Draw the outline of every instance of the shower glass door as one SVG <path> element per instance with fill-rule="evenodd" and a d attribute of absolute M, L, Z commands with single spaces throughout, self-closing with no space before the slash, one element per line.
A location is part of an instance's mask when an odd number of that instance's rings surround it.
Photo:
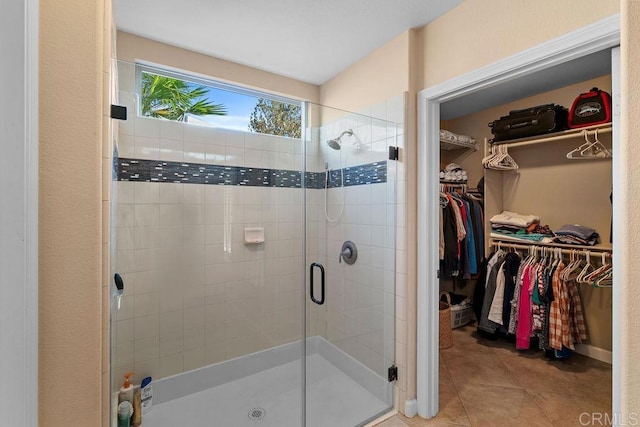
<path fill-rule="evenodd" d="M 393 405 L 392 384 L 387 376 L 394 365 L 396 185 L 396 160 L 389 160 L 389 147 L 397 145 L 399 127 L 395 123 L 314 104 L 306 103 L 304 112 L 305 226 L 305 290 L 304 301 L 306 318 L 305 417 L 307 427 L 363 425 L 391 409 Z"/>
<path fill-rule="evenodd" d="M 145 377 L 152 377 L 153 407 L 143 418 L 145 427 L 194 426 L 254 426 L 256 422 L 277 427 L 354 427 L 375 418 L 392 407 L 392 384 L 387 375 L 394 362 L 396 162 L 388 159 L 389 146 L 397 146 L 398 128 L 395 123 L 312 104 L 303 104 L 303 137 L 293 138 L 143 116 L 140 107 L 144 73 L 179 79 L 196 78 L 117 60 L 118 104 L 128 107 L 127 120 L 114 122 L 114 173 L 111 227 L 112 273 L 120 278 L 112 286 L 111 327 L 111 363 L 112 421 L 116 419 L 118 392 L 126 374 L 133 371 L 132 384 L 139 385 Z"/>

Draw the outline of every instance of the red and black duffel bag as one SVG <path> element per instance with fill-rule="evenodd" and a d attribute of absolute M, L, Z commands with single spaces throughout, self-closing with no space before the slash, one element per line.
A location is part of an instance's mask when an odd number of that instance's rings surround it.
<path fill-rule="evenodd" d="M 611 121 L 612 112 L 611 105 L 611 98 L 610 94 L 595 87 L 588 92 L 580 94 L 574 101 L 570 110 L 568 122 L 569 128 L 577 128 L 606 123 Z"/>

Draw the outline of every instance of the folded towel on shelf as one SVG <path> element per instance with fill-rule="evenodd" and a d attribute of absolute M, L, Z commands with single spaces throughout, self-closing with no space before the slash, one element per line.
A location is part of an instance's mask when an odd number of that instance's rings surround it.
<path fill-rule="evenodd" d="M 455 142 L 460 142 L 468 144 L 475 144 L 476 140 L 470 136 L 459 134 L 457 134 L 447 130 L 441 129 L 440 132 L 440 139 Z"/>
<path fill-rule="evenodd" d="M 574 236 L 570 236 L 556 236 L 554 240 L 555 243 L 560 243 L 570 245 L 576 245 L 593 246 L 599 242 L 597 238 L 586 240 Z"/>
<path fill-rule="evenodd" d="M 493 230 L 490 235 L 493 238 L 500 240 L 507 240 L 517 242 L 531 242 L 550 243 L 554 241 L 552 236 L 546 234 L 532 233 L 515 233 L 503 232 L 499 230 Z"/>
<path fill-rule="evenodd" d="M 577 237 L 585 240 L 589 240 L 591 238 L 595 235 L 597 236 L 599 234 L 593 229 L 585 226 L 577 225 L 572 225 L 568 224 L 564 225 L 556 231 L 556 235 L 568 235 Z"/>
<path fill-rule="evenodd" d="M 599 235 L 594 229 L 585 226 L 566 224 L 556 231 L 556 238 L 553 240 L 558 243 L 580 245 L 592 246 L 598 243 Z"/>
<path fill-rule="evenodd" d="M 493 216 L 490 220 L 491 224 L 498 224 L 514 226 L 526 228 L 527 227 L 534 223 L 539 223 L 540 219 L 538 216 L 532 215 L 520 215 L 520 214 L 508 211 L 504 211 L 501 213 Z"/>

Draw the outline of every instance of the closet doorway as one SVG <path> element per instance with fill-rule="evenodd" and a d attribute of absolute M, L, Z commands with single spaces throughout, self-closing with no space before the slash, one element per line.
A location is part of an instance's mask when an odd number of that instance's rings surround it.
<path fill-rule="evenodd" d="M 434 417 L 438 412 L 438 387 L 439 357 L 438 334 L 438 308 L 439 290 L 436 286 L 439 265 L 438 239 L 430 237 L 439 235 L 439 187 L 440 153 L 439 138 L 441 109 L 456 105 L 469 105 L 477 111 L 542 92 L 543 84 L 552 89 L 587 80 L 593 77 L 579 78 L 567 71 L 577 72 L 593 56 L 605 55 L 611 63 L 611 78 L 614 109 L 612 144 L 613 156 L 612 179 L 614 193 L 622 187 L 617 162 L 620 143 L 618 127 L 619 113 L 619 61 L 620 17 L 616 15 L 603 20 L 470 73 L 421 91 L 418 96 L 418 312 L 417 369 L 417 413 L 424 418 Z M 613 352 L 613 413 L 619 413 L 618 372 L 617 354 Z M 522 89 L 526 90 L 492 105 L 471 105 L 475 102 L 484 102 L 494 96 Z M 615 325 L 619 324 L 615 308 L 613 314 L 613 349 L 619 348 L 620 336 Z M 613 308 L 622 299 L 620 288 L 613 285 Z M 553 83 L 549 76 L 565 76 L 574 80 Z M 620 210 L 613 201 L 613 217 L 619 216 Z M 614 261 L 614 276 L 619 268 Z M 612 241 L 616 241 L 615 230 Z"/>

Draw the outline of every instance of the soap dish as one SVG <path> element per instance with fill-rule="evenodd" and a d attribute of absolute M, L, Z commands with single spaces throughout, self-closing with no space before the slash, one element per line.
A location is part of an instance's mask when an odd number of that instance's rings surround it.
<path fill-rule="evenodd" d="M 254 228 L 244 228 L 244 238 L 245 244 L 257 244 L 265 242 L 264 232 L 264 228 L 260 227 Z"/>

